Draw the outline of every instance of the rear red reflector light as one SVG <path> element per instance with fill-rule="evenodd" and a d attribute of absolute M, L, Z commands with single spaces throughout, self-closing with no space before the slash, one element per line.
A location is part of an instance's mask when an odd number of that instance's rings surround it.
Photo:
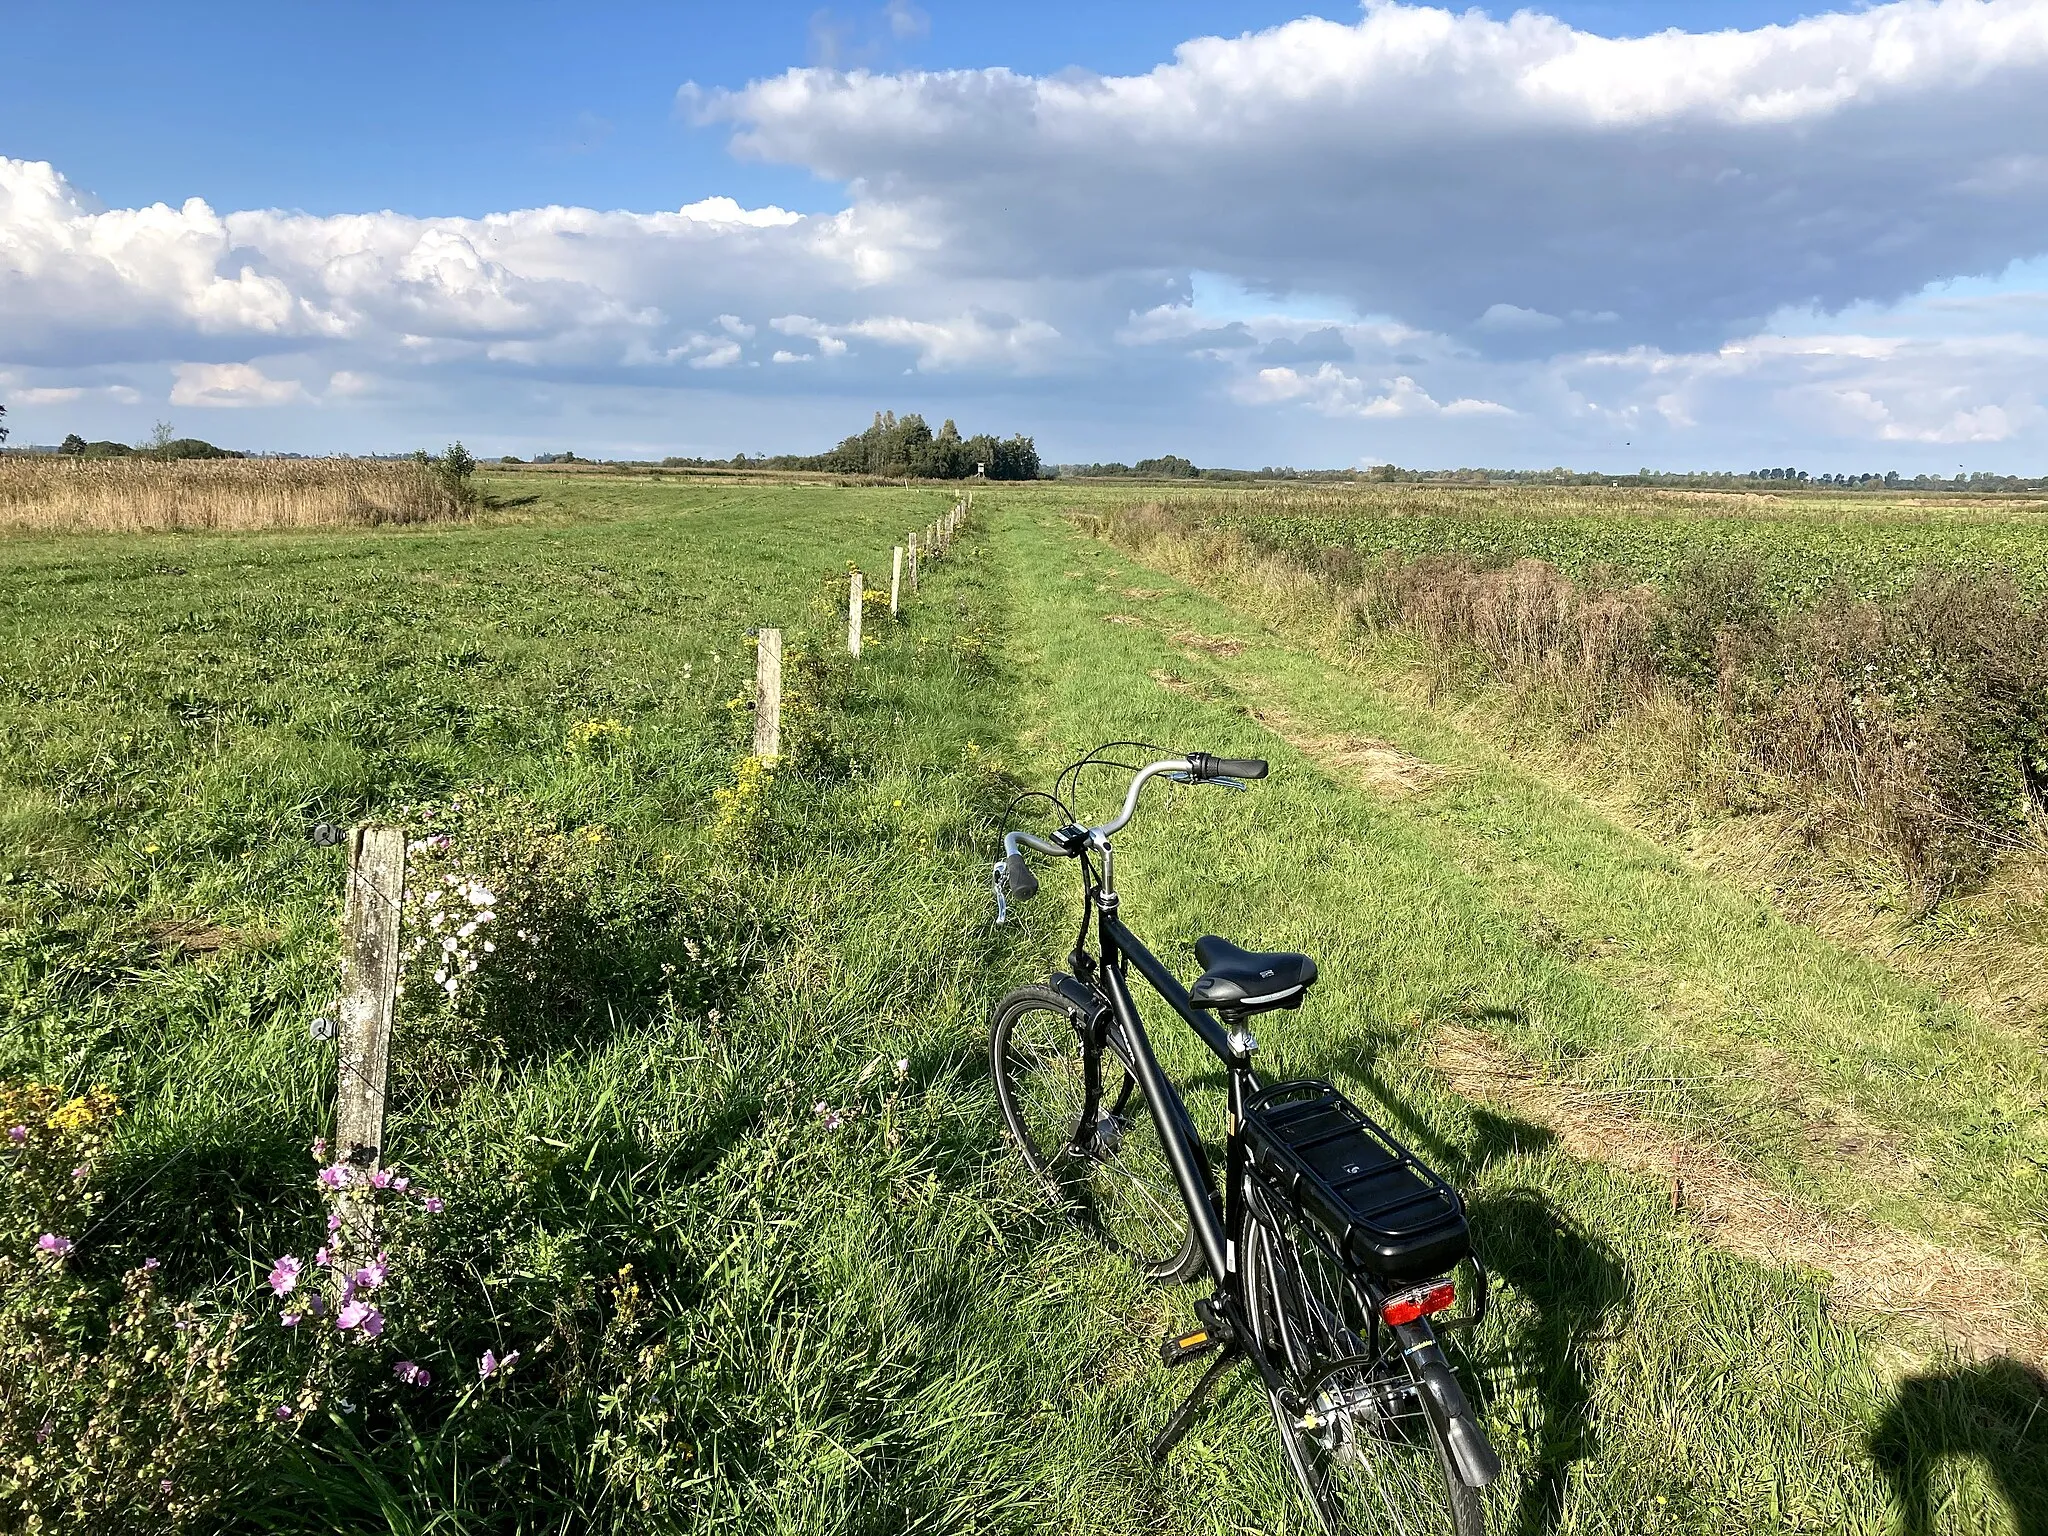
<path fill-rule="evenodd" d="M 1447 1280 L 1405 1291 L 1387 1299 L 1381 1306 L 1381 1317 L 1390 1327 L 1414 1322 L 1421 1317 L 1442 1312 L 1450 1308 L 1456 1300 L 1453 1282 Z"/>

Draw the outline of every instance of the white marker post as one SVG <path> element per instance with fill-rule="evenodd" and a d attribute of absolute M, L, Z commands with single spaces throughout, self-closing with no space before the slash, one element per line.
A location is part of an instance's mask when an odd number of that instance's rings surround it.
<path fill-rule="evenodd" d="M 369 1173 L 383 1164 L 389 1054 L 400 966 L 400 918 L 404 897 L 407 840 L 401 828 L 373 825 L 356 828 L 349 842 L 349 873 L 344 912 L 343 993 L 339 1009 L 336 1160 L 356 1170 L 355 1184 L 343 1198 L 343 1216 L 351 1253 L 367 1251 L 373 1236 L 374 1209 L 366 1183 Z"/>
<path fill-rule="evenodd" d="M 780 629 L 764 628 L 759 632 L 757 649 L 756 704 L 752 755 L 765 761 L 779 757 L 779 737 L 783 643 Z"/>
<path fill-rule="evenodd" d="M 899 545 L 892 550 L 892 574 L 890 594 L 890 609 L 892 620 L 900 615 L 900 603 L 904 553 L 903 547 Z"/>
<path fill-rule="evenodd" d="M 864 580 L 861 571 L 855 570 L 850 573 L 849 586 L 848 650 L 851 655 L 858 657 L 862 650 L 862 616 Z"/>

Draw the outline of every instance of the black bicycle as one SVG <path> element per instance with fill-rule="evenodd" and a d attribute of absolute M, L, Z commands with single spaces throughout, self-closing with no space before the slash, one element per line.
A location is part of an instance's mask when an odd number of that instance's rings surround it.
<path fill-rule="evenodd" d="M 1011 830 L 993 874 L 999 921 L 1039 887 L 1022 851 L 1079 862 L 1084 910 L 1068 970 L 1004 996 L 993 1009 L 991 1047 L 1001 1110 L 1026 1162 L 1051 1199 L 1160 1283 L 1211 1276 L 1214 1291 L 1194 1305 L 1202 1326 L 1160 1346 L 1167 1367 L 1215 1357 L 1150 1447 L 1156 1463 L 1186 1434 L 1203 1399 L 1233 1366 L 1249 1362 L 1266 1391 L 1288 1463 L 1326 1530 L 1484 1535 L 1484 1491 L 1501 1466 L 1445 1356 L 1434 1323 L 1476 1326 L 1486 1310 L 1487 1280 L 1471 1249 L 1461 1196 L 1327 1081 L 1262 1082 L 1254 1068 L 1253 1015 L 1300 1006 L 1318 971 L 1305 954 L 1252 952 L 1210 935 L 1194 946 L 1203 973 L 1188 989 L 1135 936 L 1120 917 L 1112 837 L 1130 822 L 1150 779 L 1237 788 L 1267 774 L 1267 762 L 1194 753 L 1138 766 L 1099 755 L 1141 743 L 1109 743 L 1067 769 L 1052 790 L 1018 797 L 1050 801 L 1063 821 L 1049 836 Z M 1129 988 L 1135 970 L 1227 1068 L 1228 1104 L 1221 1193 L 1186 1103 L 1160 1067 Z M 1101 826 L 1084 826 L 1068 807 L 1068 781 L 1094 765 L 1133 773 L 1120 814 Z M 1470 1310 L 1455 1320 L 1453 1269 L 1471 1266 Z"/>

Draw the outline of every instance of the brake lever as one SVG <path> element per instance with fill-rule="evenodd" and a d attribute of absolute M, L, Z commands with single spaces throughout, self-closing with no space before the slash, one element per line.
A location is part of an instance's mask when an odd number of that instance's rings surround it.
<path fill-rule="evenodd" d="M 1001 926 L 1007 922 L 1007 885 L 1005 865 L 999 861 L 993 866 L 992 889 L 997 908 L 996 925 Z"/>
<path fill-rule="evenodd" d="M 1245 792 L 1248 786 L 1241 780 L 1225 776 L 1198 778 L 1188 771 L 1177 771 L 1164 776 L 1170 781 L 1181 784 L 1195 786 L 1213 786 L 1222 787 L 1235 792 Z"/>

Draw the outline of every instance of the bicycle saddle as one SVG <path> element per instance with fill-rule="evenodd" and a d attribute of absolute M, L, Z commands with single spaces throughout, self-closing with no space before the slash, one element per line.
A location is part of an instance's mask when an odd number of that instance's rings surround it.
<path fill-rule="evenodd" d="M 1308 987 L 1316 981 L 1318 973 L 1314 960 L 1299 953 L 1248 951 L 1212 934 L 1196 940 L 1195 955 L 1204 970 L 1191 989 L 1191 1000 L 1196 1007 L 1250 1013 L 1279 1008 L 1298 1008 Z"/>

